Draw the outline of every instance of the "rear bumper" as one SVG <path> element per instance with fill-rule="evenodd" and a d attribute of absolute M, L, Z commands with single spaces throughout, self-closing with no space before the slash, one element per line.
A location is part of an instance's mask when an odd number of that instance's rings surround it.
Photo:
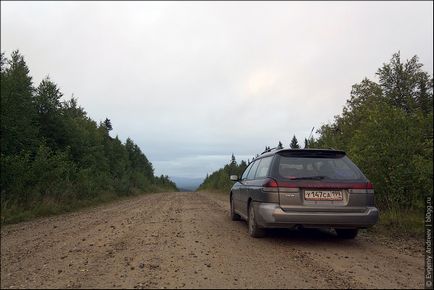
<path fill-rule="evenodd" d="M 308 211 L 296 210 L 298 211 L 283 210 L 278 204 L 272 203 L 262 203 L 254 202 L 255 212 L 258 225 L 265 228 L 290 228 L 296 225 L 301 225 L 309 227 L 325 227 L 348 228 L 366 228 L 372 226 L 377 223 L 379 214 L 378 209 L 374 207 L 368 207 L 363 211 L 353 212 L 349 211 L 345 212 L 329 211 Z"/>

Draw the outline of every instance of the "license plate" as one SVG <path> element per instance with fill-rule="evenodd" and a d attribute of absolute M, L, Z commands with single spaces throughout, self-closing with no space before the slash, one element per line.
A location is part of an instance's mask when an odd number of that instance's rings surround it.
<path fill-rule="evenodd" d="M 310 200 L 319 201 L 323 200 L 328 201 L 339 201 L 343 200 L 343 195 L 341 191 L 324 191 L 317 190 L 313 191 L 306 191 L 304 192 L 304 196 L 305 200 Z"/>

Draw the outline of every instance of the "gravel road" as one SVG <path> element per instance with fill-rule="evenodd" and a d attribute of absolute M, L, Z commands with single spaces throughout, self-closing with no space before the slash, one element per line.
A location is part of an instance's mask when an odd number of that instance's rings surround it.
<path fill-rule="evenodd" d="M 210 193 L 177 193 L 148 194 L 72 213 L 1 227 L 1 288 L 193 288 L 423 288 L 423 241 L 390 239 L 363 232 L 354 240 L 339 240 L 332 231 L 306 230 L 273 230 L 264 239 L 254 239 L 248 236 L 246 222 L 232 222 L 229 217 L 229 204 L 225 195 Z"/>

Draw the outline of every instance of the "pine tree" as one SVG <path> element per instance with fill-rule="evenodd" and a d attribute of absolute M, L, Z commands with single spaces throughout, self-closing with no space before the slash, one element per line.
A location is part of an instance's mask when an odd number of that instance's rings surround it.
<path fill-rule="evenodd" d="M 75 118 L 84 118 L 86 115 L 86 113 L 84 109 L 78 105 L 78 103 L 77 99 L 72 96 L 70 99 L 64 102 L 63 101 L 62 107 L 63 105 L 63 111 L 68 117 Z"/>
<path fill-rule="evenodd" d="M 298 141 L 295 135 L 294 135 L 292 139 L 290 144 L 290 148 L 295 149 L 300 148 L 299 143 L 298 145 Z"/>
<path fill-rule="evenodd" d="M 112 126 L 110 119 L 106 118 L 103 123 L 104 127 L 108 130 L 106 131 L 111 131 L 113 129 Z"/>
<path fill-rule="evenodd" d="M 236 160 L 236 159 L 233 153 L 232 152 L 230 165 L 232 166 L 236 166 L 237 165 Z"/>
<path fill-rule="evenodd" d="M 61 106 L 60 98 L 64 95 L 60 91 L 55 83 L 50 80 L 49 76 L 42 80 L 36 91 L 36 94 L 34 99 L 37 111 L 40 115 L 52 113 L 59 110 Z"/>
<path fill-rule="evenodd" d="M 65 125 L 64 118 L 61 111 L 62 105 L 60 100 L 63 95 L 55 83 L 51 81 L 49 77 L 44 78 L 36 90 L 34 101 L 40 126 L 40 134 L 46 141 L 49 147 L 53 149 L 64 148 L 66 144 L 66 138 L 65 134 L 66 130 Z"/>
<path fill-rule="evenodd" d="M 176 190 L 176 186 L 167 176 L 155 177 L 152 164 L 130 138 L 124 145 L 118 138 L 106 138 L 113 125 L 108 118 L 99 125 L 89 117 L 74 97 L 66 101 L 60 101 L 63 95 L 57 85 L 46 76 L 35 90 L 25 61 L 18 51 L 14 51 L 8 60 L 2 52 L 0 56 L 1 122 L 0 121 L 1 152 L 0 164 L 1 168 L 0 181 L 2 208 L 2 222 L 13 216 L 20 216 L 25 209 L 32 215 L 39 206 L 48 208 L 54 203 L 46 201 L 54 201 L 59 209 L 75 207 L 74 201 L 97 198 L 101 194 L 112 192 L 117 195 L 128 195 L 134 188 L 142 191 L 159 190 Z M 8 214 L 3 217 L 3 204 Z"/>
<path fill-rule="evenodd" d="M 237 168 L 237 164 L 236 159 L 233 153 L 232 152 L 231 159 L 231 160 L 229 164 L 229 175 L 234 174 L 236 174 Z"/>
<path fill-rule="evenodd" d="M 11 56 L 11 60 L 7 60 L 2 54 L 1 65 L 1 130 L 1 153 L 6 154 L 10 153 L 12 154 L 21 152 L 22 150 L 35 151 L 39 143 L 37 139 L 38 129 L 36 112 L 33 100 L 34 86 L 33 88 L 32 78 L 29 74 L 29 70 L 23 57 L 18 51 L 14 51 Z"/>
<path fill-rule="evenodd" d="M 283 149 L 283 145 L 280 140 L 277 147 L 277 149 Z"/>

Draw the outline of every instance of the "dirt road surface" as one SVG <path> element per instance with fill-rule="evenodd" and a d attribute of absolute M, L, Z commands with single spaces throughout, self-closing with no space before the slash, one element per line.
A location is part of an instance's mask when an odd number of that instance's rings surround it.
<path fill-rule="evenodd" d="M 270 232 L 266 238 L 256 239 L 248 237 L 246 222 L 232 222 L 229 217 L 227 196 L 211 193 L 160 193 L 145 195 L 63 215 L 1 227 L 1 288 L 196 288 L 423 288 L 423 243 L 412 241 L 390 240 L 362 232 L 355 240 L 339 240 L 332 231 L 306 230 L 277 230 Z"/>

